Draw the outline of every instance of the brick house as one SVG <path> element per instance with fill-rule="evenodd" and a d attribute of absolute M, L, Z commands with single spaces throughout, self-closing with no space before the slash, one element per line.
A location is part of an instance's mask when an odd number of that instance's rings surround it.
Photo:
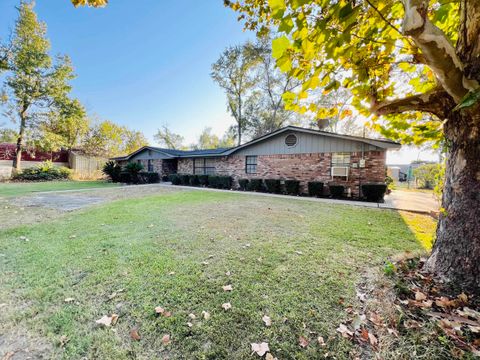
<path fill-rule="evenodd" d="M 189 151 L 174 150 L 145 146 L 125 157 L 113 158 L 121 164 L 134 161 L 143 164 L 146 170 L 157 172 L 162 176 L 174 173 L 185 174 L 215 174 L 233 176 L 235 186 L 240 178 L 282 179 L 295 179 L 300 181 L 302 191 L 306 191 L 307 183 L 311 181 L 319 181 L 344 185 L 349 193 L 356 198 L 360 193 L 360 185 L 366 183 L 384 182 L 386 174 L 386 150 L 400 148 L 400 144 L 387 140 L 374 139 L 344 135 L 292 126 L 288 126 L 236 147 L 207 150 Z"/>

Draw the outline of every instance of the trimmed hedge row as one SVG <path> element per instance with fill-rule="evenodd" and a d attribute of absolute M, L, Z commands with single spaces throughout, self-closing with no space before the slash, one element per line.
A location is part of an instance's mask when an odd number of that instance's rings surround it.
<path fill-rule="evenodd" d="M 282 180 L 278 179 L 267 179 L 254 178 L 250 179 L 239 179 L 238 182 L 240 190 L 244 191 L 267 192 L 277 194 L 300 195 L 300 181 L 296 180 L 284 180 L 282 185 Z M 167 177 L 174 185 L 203 186 L 212 188 L 225 189 L 231 189 L 233 184 L 233 180 L 231 176 L 206 175 L 172 174 Z M 362 192 L 367 201 L 381 201 L 386 192 L 387 184 L 362 184 Z M 320 197 L 325 195 L 325 183 L 317 181 L 308 182 L 308 195 L 314 197 Z M 346 187 L 343 185 L 330 183 L 328 186 L 331 198 L 343 198 L 345 195 Z"/>
<path fill-rule="evenodd" d="M 361 186 L 363 195 L 366 199 L 368 201 L 376 202 L 383 201 L 384 196 L 387 190 L 388 185 L 383 183 L 380 183 L 376 184 L 364 184 Z"/>
<path fill-rule="evenodd" d="M 223 189 L 231 189 L 233 181 L 232 177 L 228 176 L 206 175 L 175 174 L 170 174 L 169 179 L 173 185 L 203 186 L 214 188 Z"/>

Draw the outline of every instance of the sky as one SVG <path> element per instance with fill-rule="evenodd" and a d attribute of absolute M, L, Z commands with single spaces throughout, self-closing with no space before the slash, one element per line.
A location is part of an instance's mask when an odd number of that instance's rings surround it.
<path fill-rule="evenodd" d="M 71 57 L 77 77 L 73 82 L 73 95 L 83 103 L 91 116 L 110 120 L 136 130 L 140 130 L 154 143 L 153 135 L 160 126 L 167 124 L 173 132 L 184 135 L 186 145 L 195 142 L 205 127 L 212 127 L 214 133 L 221 136 L 234 121 L 227 111 L 224 92 L 210 78 L 211 64 L 216 61 L 225 48 L 254 38 L 254 34 L 245 32 L 235 13 L 223 6 L 223 0 L 179 0 L 172 1 L 150 0 L 112 0 L 106 8 L 74 8 L 68 0 L 37 0 L 35 9 L 40 20 L 46 22 L 52 47 L 52 54 L 66 54 Z M 0 39 L 8 38 L 17 16 L 16 7 L 20 0 L 0 0 Z M 418 158 L 418 149 L 405 148 L 388 154 L 388 163 L 407 163 Z M 420 159 L 431 160 L 437 159 L 431 154 L 421 152 Z"/>

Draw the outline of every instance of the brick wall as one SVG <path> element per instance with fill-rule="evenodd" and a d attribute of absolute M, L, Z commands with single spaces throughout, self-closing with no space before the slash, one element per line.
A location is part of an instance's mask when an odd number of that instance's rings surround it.
<path fill-rule="evenodd" d="M 307 182 L 312 181 L 333 182 L 337 184 L 342 184 L 351 190 L 352 196 L 359 197 L 359 184 L 370 182 L 384 182 L 385 178 L 386 158 L 386 151 L 373 151 L 364 153 L 364 157 L 366 165 L 365 168 L 350 168 L 348 180 L 344 180 L 344 178 L 336 178 L 332 180 L 331 175 L 331 161 L 332 153 L 290 154 L 292 155 L 263 155 L 257 157 L 257 174 L 245 174 L 245 156 L 233 156 L 215 158 L 215 163 L 216 173 L 220 175 L 231 175 L 234 179 L 234 183 L 237 184 L 238 179 L 245 178 L 295 179 L 301 181 L 301 188 L 303 192 L 307 192 Z M 178 173 L 193 174 L 193 159 L 179 159 L 178 164 Z M 361 152 L 351 153 L 351 164 L 358 163 L 362 156 Z"/>

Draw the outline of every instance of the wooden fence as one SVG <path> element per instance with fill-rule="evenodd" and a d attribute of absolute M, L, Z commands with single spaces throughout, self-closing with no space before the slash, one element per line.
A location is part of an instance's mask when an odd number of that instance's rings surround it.
<path fill-rule="evenodd" d="M 109 160 L 105 158 L 89 156 L 75 152 L 76 151 L 70 151 L 69 156 L 69 167 L 73 170 L 75 178 L 82 179 L 97 179 L 103 177 L 102 170 L 104 164 Z"/>

